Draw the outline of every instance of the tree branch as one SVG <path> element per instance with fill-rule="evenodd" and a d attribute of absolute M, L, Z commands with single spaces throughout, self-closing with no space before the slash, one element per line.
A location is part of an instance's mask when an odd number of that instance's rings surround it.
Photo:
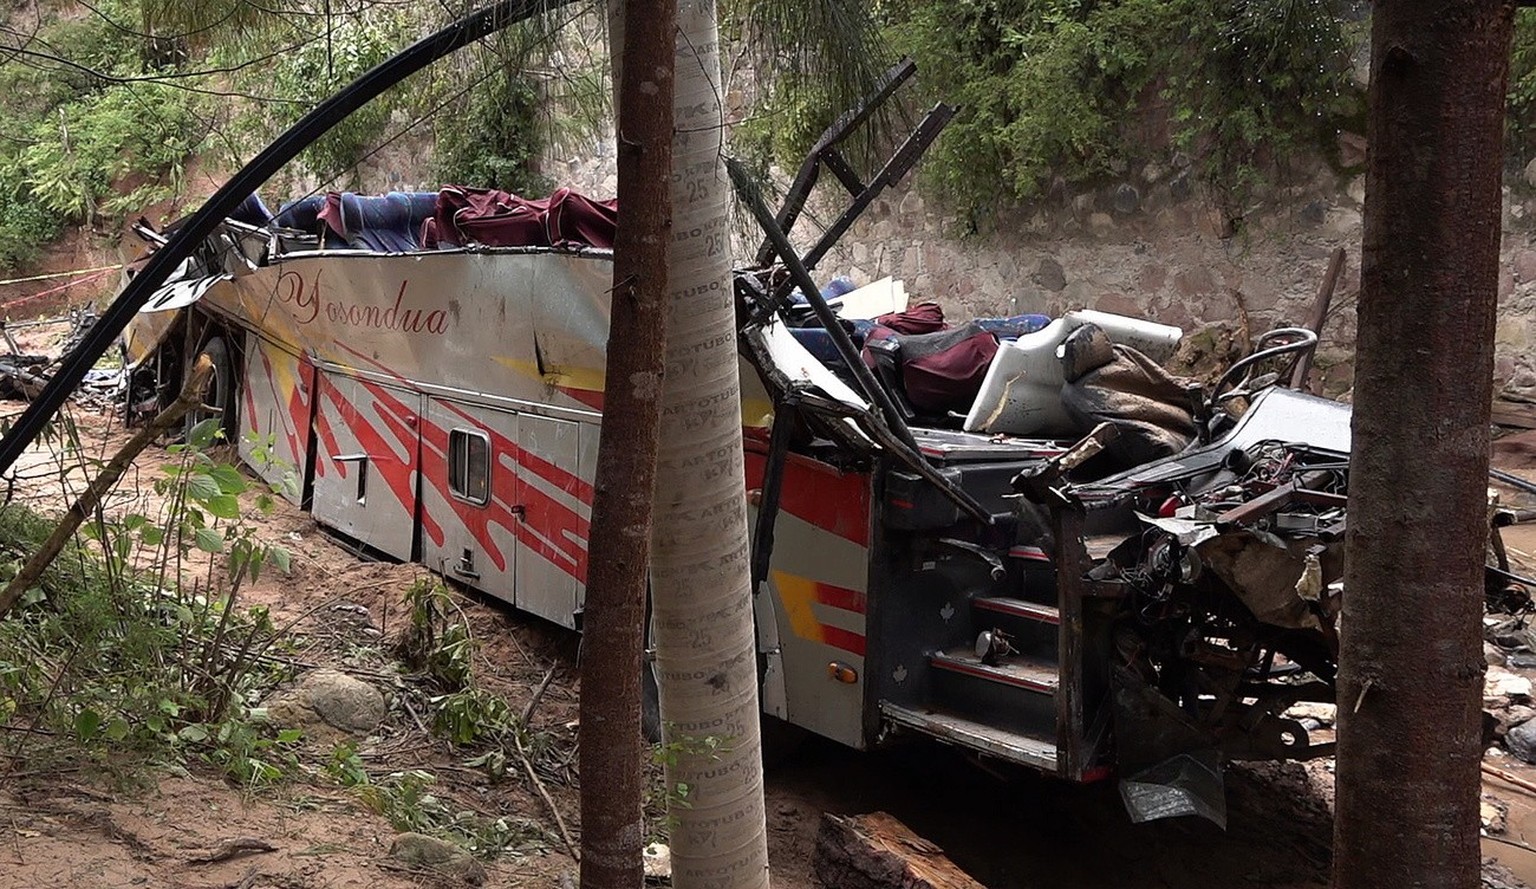
<path fill-rule="evenodd" d="M 172 428 L 187 412 L 201 403 L 204 390 L 213 372 L 212 361 L 206 356 L 200 356 L 177 399 L 142 428 L 118 451 L 65 514 L 47 539 L 0 594 L 0 618 L 4 617 L 25 591 L 35 585 L 82 523 L 96 508 L 140 453 L 155 439 Z"/>

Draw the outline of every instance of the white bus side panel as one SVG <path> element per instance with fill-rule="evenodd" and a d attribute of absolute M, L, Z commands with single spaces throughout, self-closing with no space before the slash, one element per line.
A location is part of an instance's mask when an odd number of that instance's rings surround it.
<path fill-rule="evenodd" d="M 248 332 L 245 337 L 238 454 L 266 482 L 277 487 L 285 498 L 296 504 L 300 502 L 302 481 L 310 435 L 312 398 L 314 390 L 314 368 L 306 361 Z"/>
<path fill-rule="evenodd" d="M 315 427 L 317 449 L 312 512 L 316 520 L 399 560 L 410 561 L 413 555 L 421 398 L 420 394 L 330 372 L 320 372 Z"/>
<path fill-rule="evenodd" d="M 516 606 L 574 628 L 586 574 L 592 485 L 580 475 L 582 423 L 523 413 L 518 423 L 517 454 L 521 510 L 517 541 Z"/>
<path fill-rule="evenodd" d="M 519 415 L 511 411 L 457 404 L 429 395 L 422 437 L 421 487 L 422 563 L 444 575 L 509 603 L 513 602 L 517 547 L 519 488 L 514 457 L 508 445 L 516 440 Z"/>

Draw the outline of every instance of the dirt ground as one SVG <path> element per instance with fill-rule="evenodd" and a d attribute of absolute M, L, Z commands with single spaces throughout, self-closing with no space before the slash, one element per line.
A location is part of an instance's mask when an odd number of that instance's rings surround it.
<path fill-rule="evenodd" d="M 154 787 L 123 790 L 86 774 L 0 774 L 0 830 L 0 887 L 114 887 L 134 885 L 187 887 L 424 886 L 420 876 L 394 870 L 385 855 L 396 830 L 345 789 L 292 781 L 276 789 L 244 794 L 213 774 L 166 774 Z M 387 642 L 398 634 L 407 613 L 403 593 L 426 572 L 421 567 L 363 560 L 319 530 L 311 518 L 282 502 L 273 514 L 258 517 L 261 536 L 292 551 L 291 573 L 269 571 L 242 591 L 243 605 L 268 605 L 274 623 L 304 638 L 294 668 L 331 667 L 377 684 L 395 700 L 384 728 L 358 745 L 371 775 L 422 768 L 436 776 L 433 792 L 476 814 L 554 821 L 527 781 L 511 777 L 493 785 L 484 771 L 461 765 L 467 755 L 423 731 L 410 694 L 388 662 Z M 515 619 L 493 603 L 460 600 L 477 644 L 476 683 L 523 707 L 549 670 L 555 675 L 532 717 L 532 725 L 571 755 L 565 768 L 549 767 L 542 779 L 566 821 L 575 822 L 574 748 L 576 707 L 574 638 L 557 628 Z M 490 885 L 559 886 L 574 867 L 552 825 L 540 848 L 489 863 Z M 62 502 L 62 491 L 79 487 L 79 472 L 63 479 L 36 448 L 18 464 L 15 500 L 39 507 Z M 152 446 L 107 506 L 112 512 L 145 511 L 156 499 L 149 484 L 168 455 Z M 129 436 L 114 419 L 74 412 L 89 453 L 107 457 Z M 209 865 L 188 862 L 223 842 L 244 837 L 266 840 L 278 849 Z"/>
<path fill-rule="evenodd" d="M 872 755 L 814 741 L 770 774 L 767 793 L 775 887 L 811 889 L 813 844 L 823 813 L 890 812 L 936 843 L 985 884 L 1003 889 L 1056 886 L 1230 886 L 1235 880 L 1296 887 L 1325 885 L 1330 832 L 1322 767 L 1271 766 L 1234 772 L 1228 833 L 1200 821 L 1130 826 L 1111 783 L 1079 788 L 1029 774 L 986 769 L 941 746 L 921 743 Z M 85 775 L 65 773 L 0 778 L 0 882 L 0 887 L 231 886 L 259 887 L 420 885 L 416 877 L 389 869 L 390 824 L 343 789 L 299 783 L 243 795 L 215 774 L 165 774 L 154 787 L 124 790 Z M 246 604 L 268 604 L 278 626 L 291 622 L 306 638 L 303 666 L 332 666 L 375 682 L 387 675 L 372 643 L 393 636 L 404 619 L 403 591 L 425 572 L 421 567 L 362 560 L 286 503 L 260 521 L 263 535 L 293 550 L 292 574 L 265 573 L 247 592 Z M 372 770 L 424 769 L 438 776 L 437 792 L 477 811 L 536 819 L 549 829 L 544 848 L 492 862 L 490 885 L 563 887 L 573 879 L 575 863 L 563 850 L 548 809 L 520 775 L 492 784 L 450 747 L 417 729 L 412 714 L 395 707 L 379 737 L 360 747 Z M 552 734 L 557 748 L 573 750 L 576 723 L 575 636 L 486 600 L 460 600 L 478 642 L 477 679 L 521 708 L 550 668 L 556 675 L 534 714 L 534 728 Z M 17 499 L 39 506 L 60 502 L 61 482 L 39 453 L 20 464 Z M 139 484 L 125 485 L 111 504 L 114 511 L 144 510 L 152 499 L 147 480 L 166 456 L 153 448 L 139 459 Z M 84 438 L 98 456 L 108 456 L 128 434 L 107 418 L 76 413 Z M 241 836 L 263 839 L 279 849 L 207 865 L 191 860 Z M 577 788 L 573 771 L 542 776 L 568 825 L 577 822 Z"/>
<path fill-rule="evenodd" d="M 1001 772 L 939 745 L 919 743 L 873 754 L 814 740 L 769 775 L 767 794 L 775 887 L 811 889 L 813 844 L 823 813 L 889 812 L 938 845 L 987 886 L 1008 889 L 1059 887 L 1325 887 L 1331 838 L 1332 762 L 1234 766 L 1228 780 L 1229 826 L 1225 832 L 1197 818 L 1130 825 L 1111 782 L 1079 787 L 1021 772 Z M 386 854 L 395 829 L 347 789 L 299 780 L 251 793 L 232 788 L 218 774 L 168 770 L 124 788 L 120 776 L 29 770 L 15 761 L 0 777 L 0 887 L 177 887 L 181 889 L 447 885 L 399 869 Z M 291 623 L 305 641 L 295 667 L 331 666 L 397 693 L 385 727 L 359 746 L 371 775 L 420 768 L 437 776 L 433 792 L 474 813 L 531 820 L 543 826 L 543 840 L 487 863 L 492 886 L 573 887 L 575 868 L 548 807 L 525 776 L 513 769 L 497 782 L 463 763 L 467 755 L 425 732 L 389 663 L 385 644 L 405 621 L 404 591 L 425 572 L 421 567 L 362 560 L 300 512 L 284 504 L 260 521 L 260 533 L 293 551 L 292 574 L 267 573 L 247 590 L 247 604 L 267 604 L 278 626 Z M 541 782 L 573 831 L 577 821 L 575 637 L 563 629 L 520 615 L 491 600 L 459 599 L 477 641 L 477 679 L 521 709 L 551 670 L 554 676 L 533 714 L 532 727 L 550 742 L 536 763 Z M 1490 778 L 1485 790 L 1507 814 L 1504 832 L 1485 841 L 1485 851 L 1536 886 L 1536 793 Z M 19 465 L 16 498 L 39 506 L 60 503 L 63 483 L 39 455 Z M 127 435 L 114 420 L 75 411 L 86 442 L 98 455 L 109 455 Z M 151 448 L 110 508 L 138 510 L 164 453 Z M 276 849 L 204 864 L 197 860 L 242 837 L 264 841 Z M 1536 525 L 1525 525 L 1506 538 L 1516 560 L 1536 552 Z M 1531 781 L 1536 772 L 1498 750 L 1490 761 Z"/>

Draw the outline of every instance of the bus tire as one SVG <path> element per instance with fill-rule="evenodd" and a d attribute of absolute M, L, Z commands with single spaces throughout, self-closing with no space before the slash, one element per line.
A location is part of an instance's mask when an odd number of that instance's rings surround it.
<path fill-rule="evenodd" d="M 662 724 L 659 705 L 659 689 L 652 664 L 648 661 L 642 665 L 641 684 L 641 730 L 643 739 L 650 744 L 659 744 L 662 739 Z"/>
<path fill-rule="evenodd" d="M 199 422 L 218 416 L 226 441 L 233 441 L 238 427 L 236 412 L 236 380 L 234 376 L 233 357 L 225 338 L 215 334 L 207 339 L 187 368 L 188 374 L 199 358 L 206 355 L 213 365 L 213 372 L 204 390 L 200 407 L 195 407 L 186 414 L 185 429 L 188 434 Z"/>

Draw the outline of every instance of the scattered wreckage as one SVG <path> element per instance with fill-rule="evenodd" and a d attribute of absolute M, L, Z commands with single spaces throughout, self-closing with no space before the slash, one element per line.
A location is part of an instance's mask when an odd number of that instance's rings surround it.
<path fill-rule="evenodd" d="M 1221 764 L 1232 759 L 1308 759 L 1333 752 L 1327 733 L 1286 714 L 1297 703 L 1333 701 L 1350 434 L 1349 407 L 1280 385 L 1318 343 L 1308 328 L 1274 330 L 1207 387 L 1164 371 L 1182 336 L 1178 328 L 1091 311 L 946 323 L 936 303 L 909 301 L 899 280 L 817 287 L 809 272 L 881 190 L 899 181 L 953 112 L 940 104 L 866 184 L 837 151 L 870 109 L 844 116 L 818 143 L 777 216 L 755 205 L 768 241 L 735 277 L 762 706 L 765 714 L 860 749 L 919 735 L 1079 782 L 1118 777 L 1133 818 L 1195 813 L 1222 821 Z M 606 342 L 615 207 L 565 190 L 538 201 L 486 190 L 450 188 L 407 196 L 314 195 L 271 212 L 253 196 L 147 305 L 125 334 L 131 409 L 146 414 L 173 396 L 191 359 L 206 353 L 217 368 L 206 399 L 254 471 L 271 481 L 293 480 L 288 495 L 325 526 L 379 555 L 424 563 L 449 578 L 564 626 L 579 628 Z M 847 210 L 806 254 L 789 249 L 787 235 L 822 169 L 831 169 L 852 196 Z M 898 67 L 880 100 L 912 71 Z"/>
<path fill-rule="evenodd" d="M 0 320 L 0 399 L 30 400 L 36 396 L 46 384 L 56 364 L 74 349 L 96 321 L 94 309 L 88 305 L 71 309 L 60 317 L 18 321 Z M 111 369 L 98 369 L 87 374 L 75 396 L 76 402 L 85 402 L 104 409 L 112 408 L 118 398 L 121 373 Z M 68 326 L 60 342 L 46 354 L 25 351 L 14 334 L 28 328 Z"/>

